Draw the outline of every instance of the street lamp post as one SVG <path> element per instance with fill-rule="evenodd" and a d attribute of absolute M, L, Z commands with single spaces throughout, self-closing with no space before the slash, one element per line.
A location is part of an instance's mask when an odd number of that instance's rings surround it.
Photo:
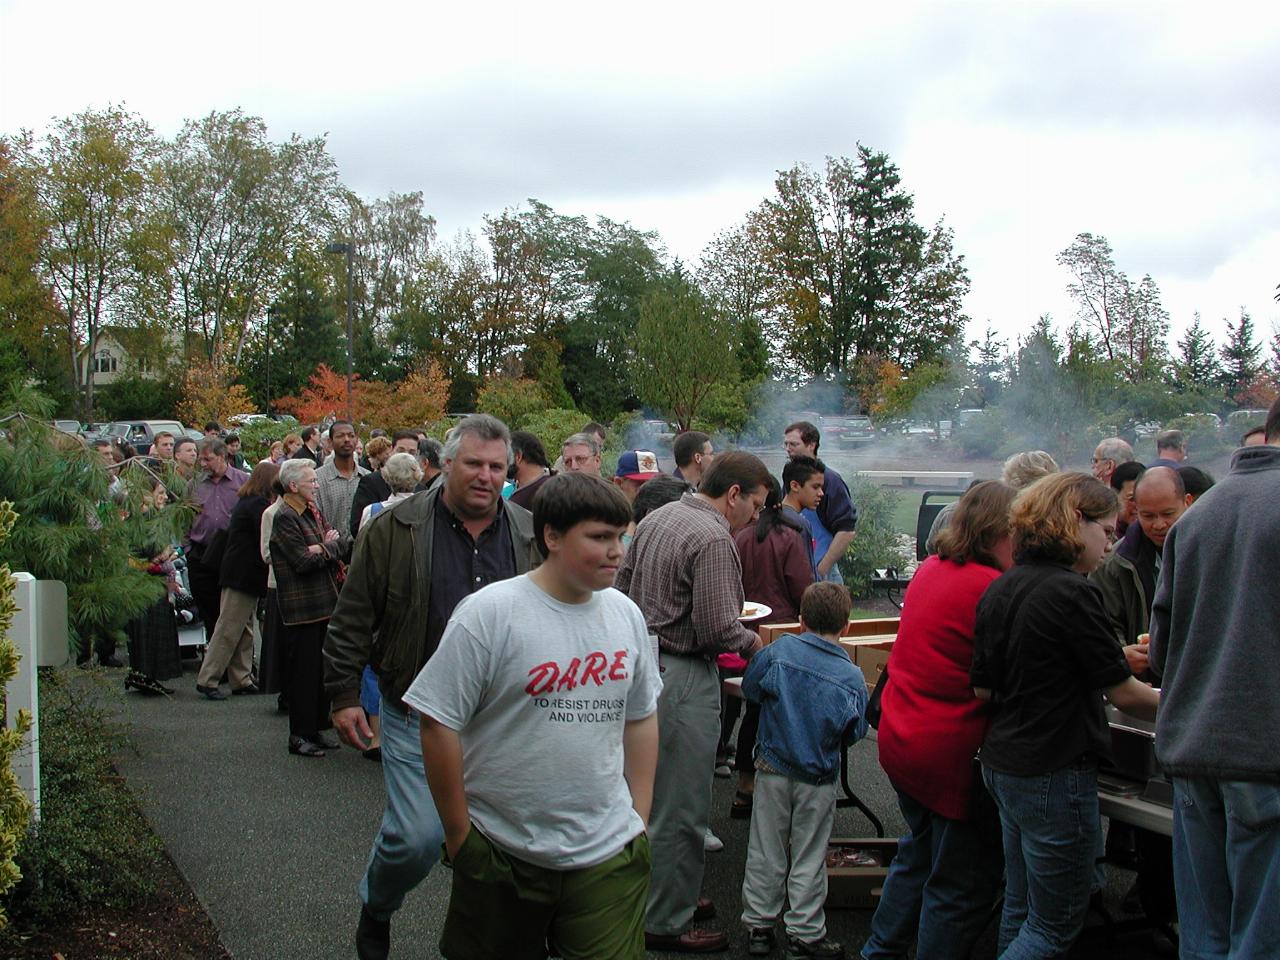
<path fill-rule="evenodd" d="M 353 257 L 355 247 L 353 243 L 335 241 L 326 245 L 326 252 L 333 254 L 345 253 L 347 281 L 346 316 L 347 338 L 347 381 L 346 385 L 347 419 L 353 422 L 352 396 L 353 376 L 353 336 L 352 329 L 353 319 L 352 315 L 353 293 Z"/>

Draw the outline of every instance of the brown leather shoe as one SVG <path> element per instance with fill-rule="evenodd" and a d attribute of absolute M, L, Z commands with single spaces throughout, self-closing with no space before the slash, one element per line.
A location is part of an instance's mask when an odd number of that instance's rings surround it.
<path fill-rule="evenodd" d="M 726 932 L 720 930 L 704 929 L 693 929 L 678 935 L 664 935 L 645 933 L 645 950 L 662 953 L 713 953 L 726 951 L 729 946 L 729 938 Z"/>
<path fill-rule="evenodd" d="M 695 910 L 692 917 L 693 922 L 698 922 L 713 919 L 716 915 L 716 909 L 713 901 L 707 897 L 700 897 L 697 901 Z"/>

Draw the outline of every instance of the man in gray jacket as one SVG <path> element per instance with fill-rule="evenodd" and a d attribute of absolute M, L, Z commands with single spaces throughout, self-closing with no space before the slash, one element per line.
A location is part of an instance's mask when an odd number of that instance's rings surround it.
<path fill-rule="evenodd" d="M 1183 957 L 1273 958 L 1280 939 L 1280 912 L 1275 909 L 1280 880 L 1280 707 L 1275 680 L 1280 673 L 1280 593 L 1273 583 L 1280 561 L 1280 399 L 1269 409 L 1266 445 L 1236 450 L 1229 475 L 1198 500 L 1168 534 L 1152 613 L 1151 664 L 1164 683 L 1155 739 L 1157 759 L 1174 784 L 1174 867 Z"/>
<path fill-rule="evenodd" d="M 363 960 L 388 957 L 391 916 L 434 864 L 443 841 L 443 829 L 425 779 L 417 714 L 405 706 L 402 695 L 434 651 L 457 602 L 484 586 L 528 571 L 537 561 L 530 513 L 500 498 L 510 458 L 510 433 L 502 422 L 486 415 L 472 415 L 456 425 L 444 450 L 444 483 L 417 494 L 372 518 L 361 532 L 325 641 L 325 682 L 336 730 L 348 744 L 365 749 L 372 736 L 358 698 L 363 666 L 371 663 L 380 678 L 382 761 L 387 797 L 383 819 L 359 890 L 363 905 L 356 933 L 357 956 Z"/>

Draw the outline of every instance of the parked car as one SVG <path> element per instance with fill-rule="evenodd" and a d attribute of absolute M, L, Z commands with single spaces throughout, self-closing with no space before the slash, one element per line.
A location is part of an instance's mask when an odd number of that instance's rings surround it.
<path fill-rule="evenodd" d="M 876 438 L 874 425 L 870 417 L 864 415 L 822 416 L 819 426 L 824 442 L 837 446 L 850 446 L 873 442 Z"/>
<path fill-rule="evenodd" d="M 1227 416 L 1223 430 L 1225 435 L 1224 439 L 1234 444 L 1242 434 L 1254 427 L 1264 425 L 1267 418 L 1268 411 L 1264 409 L 1244 409 L 1234 411 Z"/>
<path fill-rule="evenodd" d="M 99 432 L 99 436 L 127 442 L 140 453 L 148 452 L 156 434 L 162 431 L 167 431 L 173 434 L 175 438 L 190 437 L 197 440 L 203 438 L 203 434 L 199 431 L 185 427 L 180 422 L 169 420 L 136 420 L 134 421 L 119 421 L 108 424 Z"/>
<path fill-rule="evenodd" d="M 673 441 L 677 431 L 677 426 L 663 420 L 649 419 L 643 421 L 644 427 L 652 436 L 655 441 L 669 443 Z"/>
<path fill-rule="evenodd" d="M 80 435 L 82 427 L 78 420 L 52 420 L 51 425 L 62 432 L 74 435 Z"/>

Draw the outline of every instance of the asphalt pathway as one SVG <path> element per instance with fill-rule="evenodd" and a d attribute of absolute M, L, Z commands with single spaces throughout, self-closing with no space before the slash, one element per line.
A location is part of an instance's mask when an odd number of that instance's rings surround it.
<path fill-rule="evenodd" d="M 237 960 L 345 960 L 354 956 L 353 933 L 360 908 L 356 889 L 380 817 L 384 797 L 380 766 L 345 747 L 317 761 L 287 755 L 287 718 L 275 711 L 275 696 L 234 697 L 222 702 L 211 702 L 194 693 L 195 665 L 189 661 L 185 677 L 168 683 L 177 690 L 173 698 L 126 694 L 123 707 L 137 750 L 121 758 L 120 769 L 171 856 L 210 915 L 225 946 Z M 715 780 L 711 827 L 725 842 L 725 851 L 708 855 L 704 892 L 713 898 L 732 937 L 731 950 L 720 957 L 746 957 L 746 933 L 738 919 L 749 823 L 728 818 L 735 780 Z M 449 871 L 436 867 L 392 921 L 392 957 L 438 958 L 437 941 L 448 899 Z M 856 791 L 881 818 L 892 835 L 903 826 L 892 791 L 877 762 L 874 742 L 864 741 L 851 750 L 851 780 Z M 830 933 L 854 954 L 867 935 L 871 914 L 864 910 L 831 910 L 827 916 Z M 872 828 L 856 810 L 837 810 L 834 835 L 869 836 Z M 989 928 L 973 957 L 986 960 L 994 955 L 994 930 Z M 1122 954 L 1129 960 L 1147 955 L 1131 943 Z"/>

